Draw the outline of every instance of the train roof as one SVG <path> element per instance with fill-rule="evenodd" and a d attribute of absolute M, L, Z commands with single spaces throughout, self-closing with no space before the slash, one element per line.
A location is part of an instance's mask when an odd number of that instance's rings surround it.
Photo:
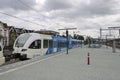
<path fill-rule="evenodd" d="M 57 36 L 45 34 L 35 33 L 25 33 L 21 35 L 25 35 L 36 36 L 34 35 L 39 36 L 43 37 L 41 38 L 46 38 L 50 39 L 51 37 L 55 39 L 63 40 L 67 40 L 67 38 L 61 36 Z M 70 39 L 70 40 L 75 41 L 82 41 L 80 40 L 74 39 Z"/>

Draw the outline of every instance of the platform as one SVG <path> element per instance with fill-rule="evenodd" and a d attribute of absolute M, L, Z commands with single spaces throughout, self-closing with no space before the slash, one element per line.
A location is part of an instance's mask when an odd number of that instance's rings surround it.
<path fill-rule="evenodd" d="M 31 60 L 20 62 L 10 65 L 0 67 L 0 80 L 120 80 L 120 52 L 118 49 L 116 53 L 112 53 L 112 50 L 113 49 L 104 47 L 100 48 L 89 48 L 83 47 L 85 48 L 78 48 L 70 50 L 68 55 L 66 55 L 66 52 L 64 52 L 52 55 L 47 57 L 39 58 L 35 60 Z M 88 51 L 90 54 L 90 65 L 87 64 Z M 16 67 L 12 65 L 17 65 Z M 9 66 L 13 66 L 12 68 Z M 24 65 L 19 65 L 22 64 Z M 6 68 L 8 69 L 5 69 Z"/>

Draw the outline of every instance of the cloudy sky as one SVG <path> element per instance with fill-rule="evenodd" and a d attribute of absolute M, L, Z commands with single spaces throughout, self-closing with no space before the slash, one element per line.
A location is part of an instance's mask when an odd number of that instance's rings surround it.
<path fill-rule="evenodd" d="M 7 23 L 9 25 L 22 28 L 38 30 L 43 29 L 55 30 L 58 31 L 58 29 L 65 28 L 77 28 L 76 33 L 83 35 L 87 35 L 93 37 L 98 37 L 99 35 L 99 29 L 102 28 L 106 28 L 116 26 L 120 26 L 120 1 L 118 0 L 0 0 L 0 21 Z M 75 30 L 73 30 L 69 32 L 71 33 L 69 34 L 73 34 L 74 31 L 75 33 Z M 30 21 L 28 22 L 24 21 L 20 19 L 22 19 Z M 63 34 L 64 31 L 59 31 Z M 15 16 L 16 18 L 10 16 Z M 21 18 L 19 19 L 16 19 L 18 18 Z M 115 31 L 114 32 L 115 34 Z M 117 31 L 116 32 L 117 34 Z"/>

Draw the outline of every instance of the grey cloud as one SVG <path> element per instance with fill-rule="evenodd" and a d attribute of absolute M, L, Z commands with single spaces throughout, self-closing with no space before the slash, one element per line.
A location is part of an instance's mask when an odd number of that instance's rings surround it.
<path fill-rule="evenodd" d="M 114 14 L 114 10 L 115 6 L 118 2 L 117 2 L 114 0 L 90 0 L 92 1 L 88 4 L 82 5 L 84 6 L 80 8 L 81 11 L 87 14 L 100 15 L 113 14 Z"/>
<path fill-rule="evenodd" d="M 45 9 L 50 11 L 55 10 L 64 9 L 71 8 L 73 6 L 72 3 L 71 4 L 69 0 L 63 0 L 65 1 L 59 0 L 46 0 L 45 3 L 44 7 Z"/>
<path fill-rule="evenodd" d="M 118 3 L 117 1 L 113 0 L 90 0 L 90 3 L 87 3 L 83 2 L 85 3 L 81 3 L 77 4 L 76 2 L 76 5 L 71 7 L 71 8 L 63 10 L 64 11 L 57 11 L 59 12 L 55 11 L 53 12 L 56 12 L 51 14 L 55 14 L 52 16 L 59 16 L 67 18 L 72 18 L 70 19 L 74 18 L 72 19 L 77 18 L 90 18 L 98 16 L 103 16 L 107 15 L 116 14 L 117 13 L 116 8 L 119 4 Z"/>
<path fill-rule="evenodd" d="M 0 9 L 13 8 L 11 9 L 18 10 L 29 10 L 31 9 L 27 7 L 27 5 L 32 6 L 34 6 L 36 4 L 35 0 L 0 0 Z"/>

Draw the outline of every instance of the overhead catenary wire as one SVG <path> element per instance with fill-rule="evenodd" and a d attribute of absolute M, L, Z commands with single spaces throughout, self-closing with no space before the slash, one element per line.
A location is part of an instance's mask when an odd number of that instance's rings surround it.
<path fill-rule="evenodd" d="M 45 26 L 45 25 L 37 23 L 38 22 L 35 22 L 21 18 L 10 14 L 5 12 L 2 12 L 0 11 L 1 14 L 14 18 L 22 21 L 34 24 L 40 26 Z M 34 11 L 38 13 L 38 11 L 27 4 L 25 3 L 21 0 L 17 0 L 15 1 L 20 1 L 18 2 L 24 5 L 24 7 L 25 7 Z"/>
<path fill-rule="evenodd" d="M 38 12 L 40 12 L 40 11 L 32 7 L 27 3 L 26 3 L 21 0 L 15 0 L 17 1 L 23 5 L 25 5 L 23 6 L 39 14 L 40 15 L 45 17 L 46 16 L 42 14 Z"/>
<path fill-rule="evenodd" d="M 8 16 L 14 18 L 18 19 L 22 21 L 28 22 L 34 24 L 41 26 L 45 26 L 43 25 L 39 24 L 35 22 L 24 19 L 20 18 L 21 17 L 14 16 L 10 14 L 4 12 L 0 12 L 0 13 Z"/>
<path fill-rule="evenodd" d="M 16 0 L 27 8 L 35 11 L 36 12 L 38 12 L 38 10 L 37 10 L 25 3 L 21 0 Z"/>

